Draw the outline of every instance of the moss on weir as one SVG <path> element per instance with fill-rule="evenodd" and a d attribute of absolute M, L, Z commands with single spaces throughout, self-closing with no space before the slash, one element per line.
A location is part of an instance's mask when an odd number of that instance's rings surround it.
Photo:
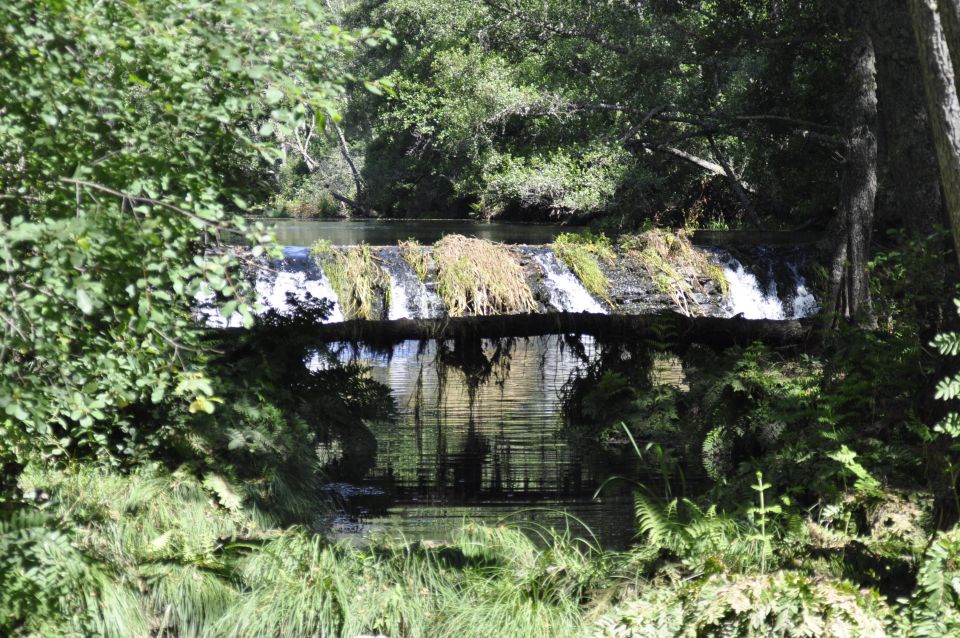
<path fill-rule="evenodd" d="M 590 293 L 610 304 L 610 283 L 600 266 L 601 260 L 608 264 L 613 263 L 616 257 L 615 253 L 608 239 L 603 235 L 564 233 L 557 236 L 551 247 L 558 259 L 570 269 Z"/>
<path fill-rule="evenodd" d="M 525 278 L 523 269 L 515 255 L 503 245 L 460 235 L 447 235 L 433 246 L 432 256 L 437 268 L 438 292 L 449 316 L 507 314 L 533 312 L 538 308 Z"/>
<path fill-rule="evenodd" d="M 426 281 L 430 270 L 430 255 L 428 251 L 425 251 L 421 245 L 416 239 L 411 238 L 397 243 L 401 257 L 414 271 L 422 283 Z"/>
<path fill-rule="evenodd" d="M 725 296 L 728 291 L 728 283 L 721 267 L 710 262 L 707 256 L 692 245 L 688 233 L 683 230 L 673 231 L 655 229 L 621 238 L 620 247 L 624 254 L 640 263 L 652 279 L 660 292 L 669 295 L 680 311 L 688 315 L 697 314 L 693 293 L 703 289 L 701 278 L 712 280 Z"/>
<path fill-rule="evenodd" d="M 319 240 L 311 248 L 311 253 L 317 264 L 321 267 L 338 296 L 343 314 L 347 319 L 385 319 L 390 303 L 391 282 L 389 276 L 380 266 L 369 245 L 363 244 L 343 250 L 333 247 L 328 240 Z"/>

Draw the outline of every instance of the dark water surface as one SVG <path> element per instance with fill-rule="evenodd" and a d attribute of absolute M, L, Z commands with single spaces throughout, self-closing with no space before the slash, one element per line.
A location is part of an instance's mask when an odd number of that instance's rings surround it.
<path fill-rule="evenodd" d="M 562 389 L 572 373 L 585 364 L 558 336 L 516 341 L 509 353 L 501 351 L 500 365 L 475 367 L 479 376 L 487 375 L 483 383 L 469 383 L 461 369 L 444 364 L 452 355 L 439 356 L 436 343 L 405 342 L 397 346 L 390 355 L 344 349 L 340 358 L 356 357 L 371 366 L 371 376 L 390 387 L 399 412 L 394 420 L 367 424 L 377 443 L 376 457 L 362 479 L 350 485 L 331 485 L 328 489 L 344 498 L 348 513 L 334 521 L 335 534 L 368 536 L 380 533 L 412 539 L 442 540 L 466 518 L 492 523 L 507 520 L 562 529 L 568 526 L 574 536 L 589 537 L 592 533 L 606 548 L 624 548 L 634 535 L 633 512 L 629 491 L 613 487 L 598 499 L 591 498 L 596 490 L 609 476 L 635 473 L 633 453 L 603 451 L 578 443 L 566 433 L 559 410 Z M 488 341 L 482 350 L 487 360 L 496 359 L 496 346 Z M 586 342 L 583 347 L 588 360 L 592 355 L 593 343 Z"/>
<path fill-rule="evenodd" d="M 282 220 L 270 223 L 280 244 L 290 246 L 310 246 L 319 239 L 325 239 L 336 245 L 355 245 L 362 242 L 372 245 L 390 245 L 411 238 L 425 244 L 435 242 L 448 234 L 460 234 L 505 243 L 549 244 L 564 229 L 559 226 L 495 222 L 485 223 L 467 220 L 390 220 L 323 221 Z"/>

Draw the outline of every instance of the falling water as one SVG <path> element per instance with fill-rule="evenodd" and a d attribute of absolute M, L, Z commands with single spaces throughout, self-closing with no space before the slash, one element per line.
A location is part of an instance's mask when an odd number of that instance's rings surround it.
<path fill-rule="evenodd" d="M 546 288 L 549 294 L 548 304 L 555 309 L 566 312 L 585 312 L 606 314 L 606 310 L 585 288 L 569 268 L 561 264 L 553 252 L 549 251 L 544 251 L 535 253 L 534 258 L 544 271 Z"/>
<path fill-rule="evenodd" d="M 748 267 L 724 249 L 705 248 L 714 263 L 722 267 L 729 287 L 725 299 L 717 299 L 708 310 L 708 314 L 749 319 L 796 319 L 813 315 L 819 310 L 818 303 L 802 273 L 802 255 L 774 251 L 767 246 L 753 250 L 748 261 L 754 266 Z M 325 275 L 312 258 L 307 247 L 288 246 L 283 249 L 284 258 L 273 263 L 272 269 L 259 272 L 254 287 L 264 311 L 271 309 L 283 315 L 291 313 L 297 300 L 327 299 L 334 305 L 325 322 L 336 322 L 345 320 L 337 296 Z M 377 259 L 389 277 L 391 287 L 387 318 L 391 320 L 411 318 L 420 319 L 442 317 L 444 312 L 434 281 L 423 282 L 395 247 L 377 248 Z M 589 293 L 569 268 L 559 261 L 553 252 L 544 247 L 522 246 L 524 255 L 538 265 L 543 274 L 542 286 L 547 310 L 607 314 L 608 308 Z M 213 304 L 214 296 L 209 294 L 198 295 L 198 315 L 207 325 L 215 327 L 233 327 L 243 325 L 238 313 L 225 319 Z"/>
<path fill-rule="evenodd" d="M 293 309 L 292 301 L 304 302 L 310 298 L 317 300 L 325 299 L 334 304 L 326 322 L 344 321 L 344 317 L 340 308 L 337 295 L 322 271 L 313 261 L 307 247 L 283 247 L 284 259 L 273 262 L 271 270 L 263 270 L 258 273 L 254 286 L 258 302 L 263 306 L 260 315 L 272 309 L 282 315 L 288 315 Z M 242 319 L 238 312 L 225 318 L 213 304 L 215 300 L 215 296 L 208 291 L 195 296 L 200 305 L 198 313 L 205 324 L 212 327 L 242 327 Z"/>
<path fill-rule="evenodd" d="M 410 265 L 402 258 L 396 248 L 389 247 L 379 251 L 380 263 L 391 279 L 391 293 L 389 313 L 389 319 L 414 318 L 419 319 L 434 318 L 442 315 L 442 304 L 433 284 L 426 285 L 419 277 Z"/>
<path fill-rule="evenodd" d="M 820 309 L 797 263 L 787 260 L 786 265 L 791 277 L 784 294 L 779 294 L 772 256 L 767 251 L 760 254 L 760 261 L 767 263 L 766 285 L 762 284 L 755 273 L 748 269 L 737 259 L 728 253 L 714 250 L 714 258 L 722 265 L 728 285 L 727 302 L 728 317 L 739 316 L 746 319 L 797 319 L 813 315 Z"/>

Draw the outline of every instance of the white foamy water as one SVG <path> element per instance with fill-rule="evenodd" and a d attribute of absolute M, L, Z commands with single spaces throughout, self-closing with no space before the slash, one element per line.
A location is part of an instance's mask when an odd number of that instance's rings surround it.
<path fill-rule="evenodd" d="M 796 265 L 791 263 L 789 267 L 794 277 L 797 284 L 792 306 L 793 310 L 791 318 L 799 318 L 811 316 L 819 312 L 820 308 L 818 303 L 812 292 L 808 289 L 806 279 L 800 274 Z"/>
<path fill-rule="evenodd" d="M 410 318 L 410 313 L 408 307 L 408 302 L 406 290 L 404 286 L 395 275 L 389 273 L 391 285 L 390 296 L 390 304 L 388 314 L 390 320 Z"/>
<path fill-rule="evenodd" d="M 259 272 L 254 287 L 258 301 L 263 307 L 259 314 L 274 310 L 282 315 L 289 315 L 294 307 L 290 300 L 304 302 L 311 298 L 316 300 L 325 299 L 333 303 L 332 310 L 325 322 L 335 322 L 344 320 L 337 295 L 321 270 L 314 265 L 307 247 L 284 247 L 284 261 L 274 266 L 285 269 Z M 228 317 L 223 317 L 218 308 L 211 305 L 215 299 L 213 293 L 207 292 L 197 293 L 196 298 L 200 305 L 198 313 L 204 324 L 213 327 L 239 327 L 243 325 L 242 319 L 238 312 Z"/>
<path fill-rule="evenodd" d="M 561 263 L 552 252 L 543 252 L 535 254 L 534 258 L 544 271 L 546 287 L 549 293 L 549 305 L 558 310 L 566 312 L 585 312 L 603 314 L 607 313 L 607 309 L 591 295 L 576 277 L 571 270 Z"/>
<path fill-rule="evenodd" d="M 740 261 L 729 255 L 722 255 L 720 258 L 728 285 L 727 303 L 729 316 L 741 316 L 747 319 L 797 319 L 810 316 L 819 310 L 818 304 L 795 263 L 786 264 L 792 275 L 791 304 L 785 304 L 778 292 L 777 284 L 773 274 L 773 265 L 769 265 L 768 282 L 766 288 L 762 285 L 754 273 L 746 269 Z"/>

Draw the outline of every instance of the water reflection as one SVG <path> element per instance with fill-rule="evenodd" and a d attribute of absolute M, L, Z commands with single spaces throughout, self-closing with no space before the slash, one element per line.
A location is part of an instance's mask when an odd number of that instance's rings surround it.
<path fill-rule="evenodd" d="M 333 245 L 355 245 L 362 242 L 372 245 L 393 245 L 400 241 L 412 238 L 424 244 L 436 242 L 445 235 L 456 233 L 504 243 L 549 244 L 563 229 L 557 226 L 494 222 L 486 223 L 468 220 L 435 220 L 389 221 L 368 220 L 354 221 L 318 221 L 282 220 L 271 223 L 280 245 L 297 246 L 310 246 L 319 239 L 329 240 Z"/>
<path fill-rule="evenodd" d="M 354 516 L 339 520 L 340 531 L 365 534 L 384 529 L 410 537 L 441 539 L 466 516 L 492 522 L 521 509 L 546 507 L 553 511 L 526 511 L 519 519 L 562 527 L 566 524 L 562 511 L 584 520 L 607 546 L 625 546 L 632 534 L 632 510 L 627 493 L 608 493 L 601 502 L 590 499 L 599 485 L 612 474 L 631 472 L 629 454 L 619 461 L 588 446 L 577 444 L 564 435 L 559 411 L 562 389 L 572 374 L 583 370 L 596 356 L 596 345 L 588 339 L 574 352 L 560 335 L 513 342 L 485 342 L 472 344 L 404 342 L 388 353 L 342 347 L 340 358 L 356 358 L 369 364 L 372 377 L 390 387 L 398 408 L 396 419 L 368 424 L 377 442 L 377 459 L 362 483 L 382 491 L 346 498 Z"/>

